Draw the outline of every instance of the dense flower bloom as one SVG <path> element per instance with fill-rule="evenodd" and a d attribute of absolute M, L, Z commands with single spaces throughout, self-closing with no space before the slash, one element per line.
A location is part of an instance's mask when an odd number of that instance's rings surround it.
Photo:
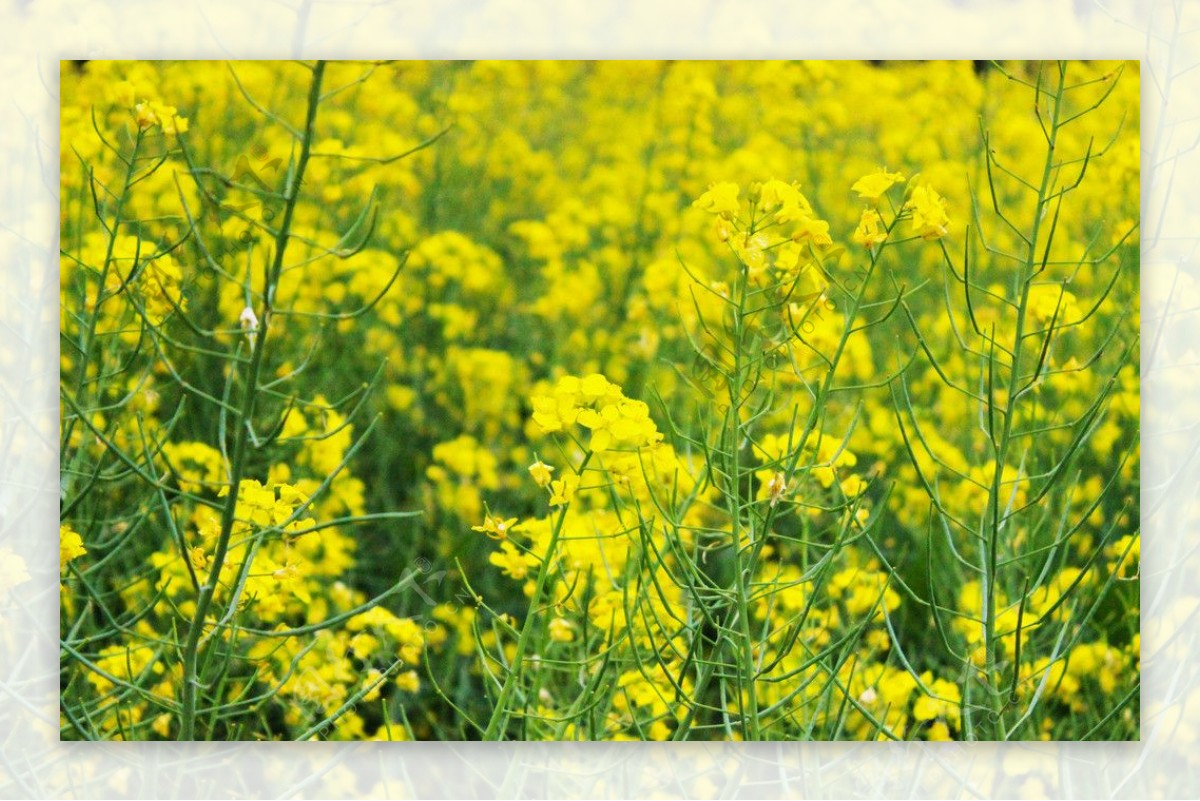
<path fill-rule="evenodd" d="M 1137 306 L 1138 142 L 1136 81 L 1110 82 L 1112 65 L 1069 64 L 1071 116 L 1111 89 L 1109 101 L 1062 126 L 1050 154 L 1029 103 L 1047 103 L 1057 76 L 1038 65 L 995 65 L 979 76 L 968 63 L 624 62 L 326 63 L 321 93 L 310 95 L 316 64 L 95 62 L 62 70 L 60 287 L 62 339 L 62 614 L 63 656 L 63 737 L 178 739 L 188 727 L 184 696 L 198 687 L 198 736 L 402 740 L 483 736 L 597 740 L 858 738 L 907 741 L 996 736 L 995 700 L 1013 737 L 1137 736 L 1138 436 Z M 1050 194 L 1086 175 L 1036 231 L 1037 265 L 1026 261 L 1033 195 L 1046 160 L 1069 166 Z M 0 608 L 14 583 L 32 581 L 21 557 L 0 546 Z M 968 236 L 950 243 L 952 208 L 979 209 Z M 200 634 L 196 675 L 185 676 L 184 643 Z M 275 285 L 272 270 L 280 233 L 290 242 Z M 991 156 L 996 208 L 982 179 Z"/>

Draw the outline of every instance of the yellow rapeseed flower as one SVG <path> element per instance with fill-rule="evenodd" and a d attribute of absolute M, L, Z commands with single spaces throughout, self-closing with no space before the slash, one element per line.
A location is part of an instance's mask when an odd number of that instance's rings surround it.
<path fill-rule="evenodd" d="M 515 580 L 523 580 L 528 575 L 529 569 L 539 564 L 537 557 L 530 554 L 523 553 L 519 550 L 509 541 L 505 540 L 501 544 L 501 551 L 489 554 L 489 562 L 500 568 L 503 574 Z"/>
<path fill-rule="evenodd" d="M 922 184 L 915 187 L 907 204 L 911 214 L 913 232 L 927 240 L 937 239 L 948 234 L 949 218 L 946 211 L 946 201 L 932 189 Z"/>
<path fill-rule="evenodd" d="M 887 239 L 888 234 L 884 226 L 882 218 L 878 211 L 873 208 L 868 208 L 863 211 L 858 225 L 852 235 L 852 241 L 866 248 L 872 248 L 879 245 Z"/>
<path fill-rule="evenodd" d="M 87 550 L 83 545 L 81 536 L 68 524 L 60 525 L 60 569 L 65 570 L 67 564 L 77 558 L 86 554 Z"/>
<path fill-rule="evenodd" d="M 415 693 L 419 691 L 420 687 L 420 679 L 418 674 L 414 671 L 410 670 L 397 676 L 395 683 L 400 690 L 410 693 Z"/>
<path fill-rule="evenodd" d="M 552 506 L 560 506 L 571 502 L 578 488 L 579 482 L 579 477 L 573 473 L 566 473 L 562 479 L 552 481 L 550 485 L 551 493 L 551 497 L 549 503 Z"/>
<path fill-rule="evenodd" d="M 557 642 L 572 642 L 575 636 L 573 627 L 570 622 L 563 618 L 559 617 L 551 620 L 549 627 L 549 634 L 552 641 Z"/>
<path fill-rule="evenodd" d="M 502 540 L 516 527 L 518 518 L 512 518 L 504 519 L 487 514 L 483 525 L 471 527 L 473 531 L 483 532 L 493 539 Z"/>
<path fill-rule="evenodd" d="M 738 200 L 739 190 L 737 184 L 730 182 L 718 182 L 710 185 L 707 191 L 694 201 L 692 206 L 713 214 L 730 218 L 735 217 L 741 205 Z"/>
<path fill-rule="evenodd" d="M 535 483 L 540 487 L 544 488 L 550 485 L 551 479 L 551 474 L 555 468 L 543 463 L 538 458 L 533 464 L 529 465 L 528 470 Z"/>
<path fill-rule="evenodd" d="M 890 173 L 882 167 L 879 171 L 863 176 L 852 185 L 851 189 L 858 194 L 860 198 L 874 203 L 889 189 L 894 185 L 905 180 L 904 174 L 898 173 Z"/>

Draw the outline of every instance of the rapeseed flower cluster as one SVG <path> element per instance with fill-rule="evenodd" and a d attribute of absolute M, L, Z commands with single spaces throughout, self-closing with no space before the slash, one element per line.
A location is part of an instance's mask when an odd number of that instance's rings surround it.
<path fill-rule="evenodd" d="M 518 62 L 224 63 L 95 61 L 62 68 L 61 157 L 62 737 L 85 739 L 547 739 L 551 740 L 1136 738 L 1139 658 L 1138 71 L 1136 63 Z"/>

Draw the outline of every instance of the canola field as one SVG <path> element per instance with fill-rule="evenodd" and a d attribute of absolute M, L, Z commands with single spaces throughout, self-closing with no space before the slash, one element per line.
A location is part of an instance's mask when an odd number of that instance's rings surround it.
<path fill-rule="evenodd" d="M 68 740 L 1122 740 L 1139 738 L 1139 75 L 1137 62 L 93 62 L 61 64 L 61 733 Z"/>

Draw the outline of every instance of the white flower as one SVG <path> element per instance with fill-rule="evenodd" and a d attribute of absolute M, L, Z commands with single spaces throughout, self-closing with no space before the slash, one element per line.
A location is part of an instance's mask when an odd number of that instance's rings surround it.
<path fill-rule="evenodd" d="M 242 311 L 239 318 L 239 322 L 242 328 L 246 333 L 252 348 L 255 343 L 255 337 L 258 330 L 259 322 L 253 310 L 250 306 L 246 306 Z"/>

